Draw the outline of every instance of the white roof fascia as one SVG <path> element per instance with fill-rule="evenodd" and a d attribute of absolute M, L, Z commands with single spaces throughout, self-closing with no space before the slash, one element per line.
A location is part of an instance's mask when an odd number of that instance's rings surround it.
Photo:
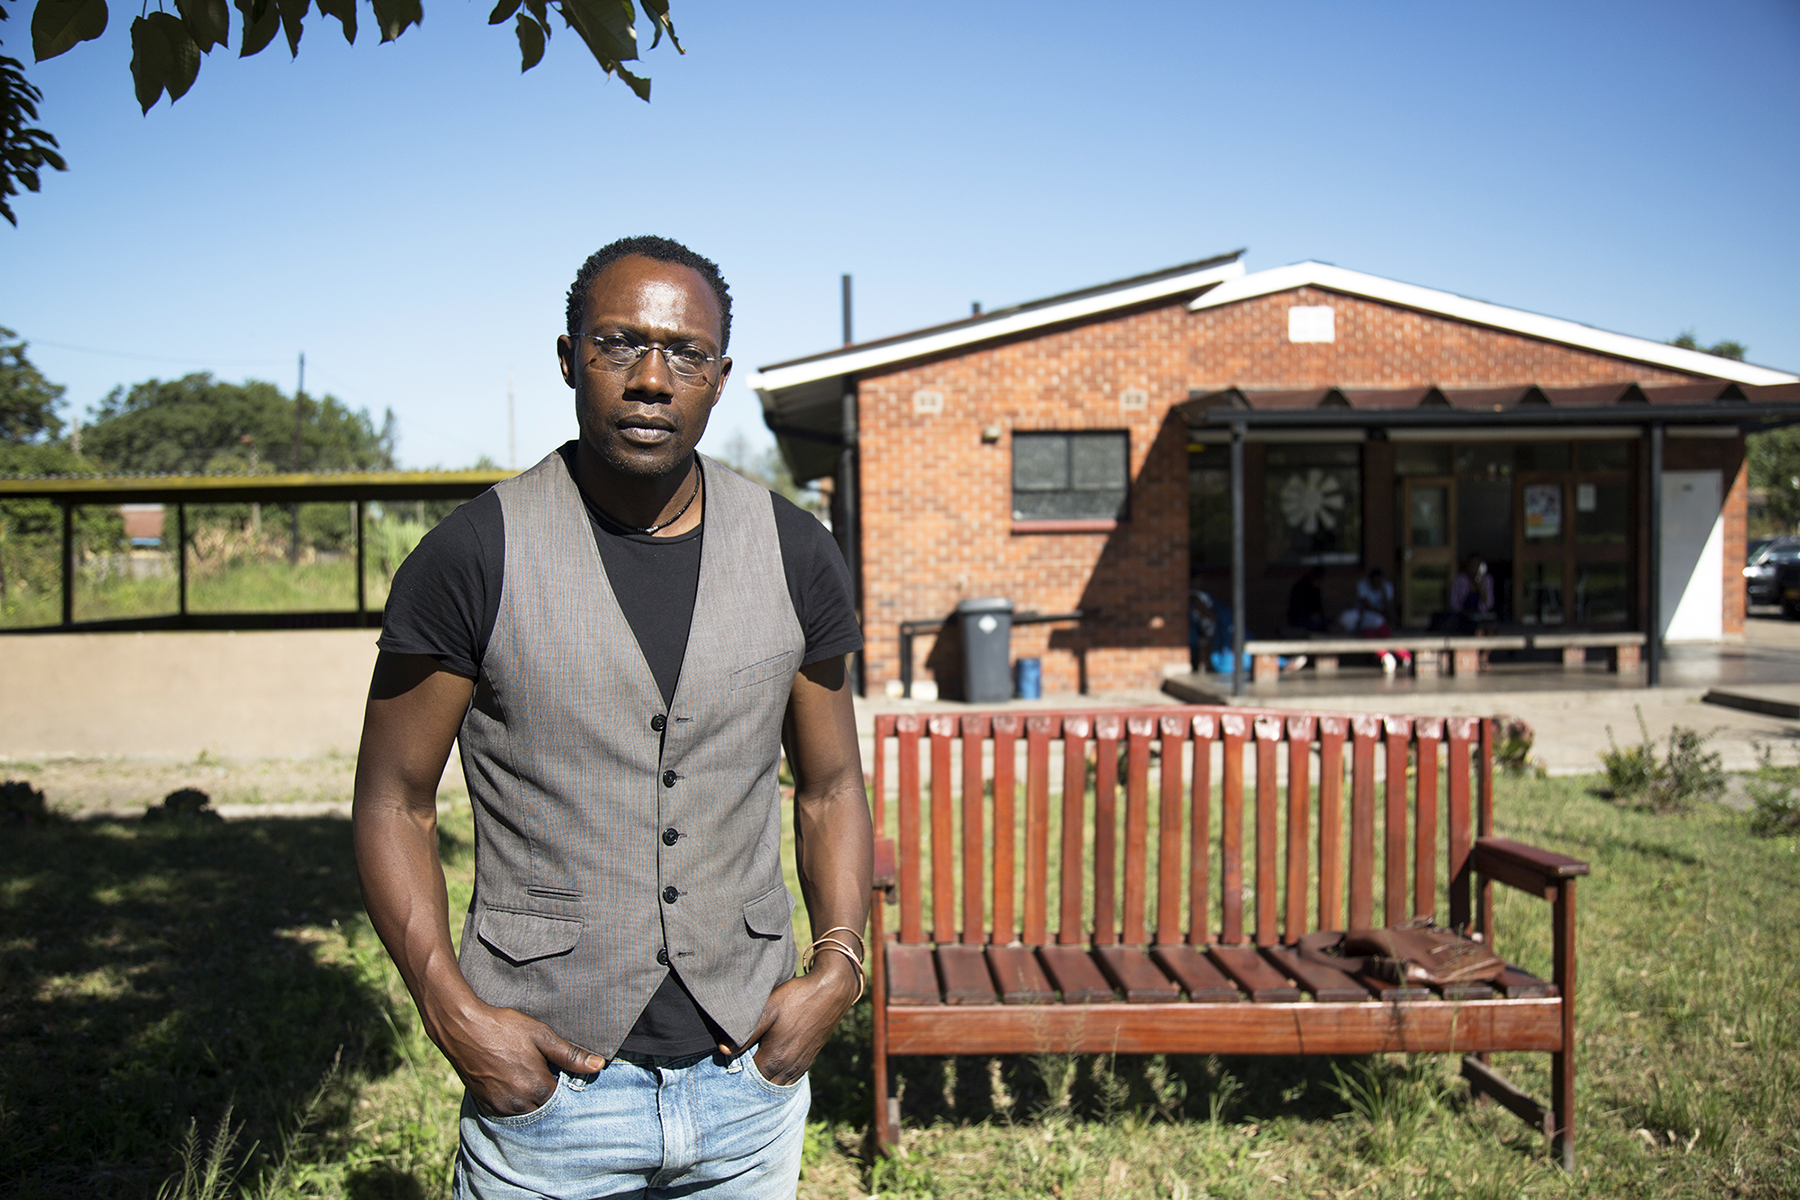
<path fill-rule="evenodd" d="M 1341 292 L 1690 373 L 1752 385 L 1800 382 L 1800 376 L 1649 340 L 1610 332 L 1570 321 L 1514 309 L 1311 261 L 1245 275 L 1221 284 L 1189 304 L 1192 312 L 1307 286 Z"/>
<path fill-rule="evenodd" d="M 978 323 L 844 353 L 753 374 L 747 382 L 752 389 L 764 394 L 826 378 L 852 374 L 902 361 L 1137 304 L 1243 276 L 1245 270 L 1241 258 L 1231 262 L 1114 291 L 1107 291 Z"/>

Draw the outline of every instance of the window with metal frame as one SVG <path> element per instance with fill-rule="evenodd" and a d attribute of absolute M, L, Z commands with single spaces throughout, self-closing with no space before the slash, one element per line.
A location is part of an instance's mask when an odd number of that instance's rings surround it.
<path fill-rule="evenodd" d="M 1057 520 L 1124 520 L 1128 514 L 1129 486 L 1129 440 L 1125 431 L 1018 432 L 1013 435 L 1013 518 L 1020 521 Z"/>

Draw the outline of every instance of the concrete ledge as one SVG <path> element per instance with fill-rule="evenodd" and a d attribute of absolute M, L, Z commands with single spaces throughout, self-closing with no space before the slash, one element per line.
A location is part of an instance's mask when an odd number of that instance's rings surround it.
<path fill-rule="evenodd" d="M 1530 637 L 1534 647 L 1543 649 L 1633 646 L 1643 646 L 1646 642 L 1646 634 L 1633 632 L 1593 632 L 1581 633 L 1534 634 Z"/>
<path fill-rule="evenodd" d="M 1161 690 L 1183 703 L 1205 705 L 1229 705 L 1234 702 L 1229 692 L 1229 684 L 1219 687 L 1202 681 L 1211 678 L 1195 673 L 1165 678 Z M 1241 704 L 1250 702 L 1250 697 L 1237 697 L 1236 702 Z"/>
<path fill-rule="evenodd" d="M 1782 718 L 1795 719 L 1800 718 L 1800 685 L 1774 685 L 1776 686 L 1717 688 L 1708 690 L 1702 697 L 1703 702 Z"/>

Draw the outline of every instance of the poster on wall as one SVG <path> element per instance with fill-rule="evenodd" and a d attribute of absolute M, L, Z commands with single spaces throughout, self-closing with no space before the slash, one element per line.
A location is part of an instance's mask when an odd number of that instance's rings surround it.
<path fill-rule="evenodd" d="M 1562 488 L 1560 484 L 1531 484 L 1524 487 L 1524 520 L 1525 536 L 1529 539 L 1547 539 L 1559 537 L 1561 532 L 1562 502 Z"/>

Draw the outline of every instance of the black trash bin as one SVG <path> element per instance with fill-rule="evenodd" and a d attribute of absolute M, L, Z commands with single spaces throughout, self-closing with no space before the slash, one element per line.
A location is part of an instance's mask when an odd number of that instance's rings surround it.
<path fill-rule="evenodd" d="M 961 601 L 957 607 L 963 640 L 965 697 L 970 703 L 997 703 L 1009 700 L 1013 692 L 1010 656 L 1010 633 L 1014 606 L 1010 600 L 1003 598 L 980 598 Z"/>

